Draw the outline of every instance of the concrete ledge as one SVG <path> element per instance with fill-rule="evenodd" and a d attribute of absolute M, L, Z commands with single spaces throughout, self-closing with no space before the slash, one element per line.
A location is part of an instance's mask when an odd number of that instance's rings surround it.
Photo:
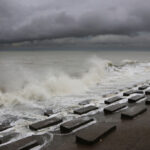
<path fill-rule="evenodd" d="M 54 114 L 52 110 L 50 109 L 51 110 L 46 110 L 44 113 L 44 115 L 49 117 L 50 116 L 53 114 Z"/>
<path fill-rule="evenodd" d="M 85 105 L 89 104 L 92 100 L 88 99 L 89 100 L 85 100 L 79 103 L 79 105 Z"/>
<path fill-rule="evenodd" d="M 88 107 L 79 108 L 81 109 L 74 110 L 74 114 L 78 114 L 81 115 L 89 112 L 94 110 L 98 109 L 98 107 L 92 106 L 86 106 Z"/>
<path fill-rule="evenodd" d="M 34 140 L 35 141 L 31 141 L 27 143 L 18 149 L 19 150 L 29 150 L 39 145 L 38 141 Z"/>
<path fill-rule="evenodd" d="M 44 139 L 43 138 L 41 134 L 41 136 L 39 135 L 31 135 L 33 136 L 26 137 L 22 139 L 15 141 L 11 143 L 9 143 L 5 145 L 0 147 L 0 150 L 28 150 L 34 148 L 39 145 L 42 145 L 44 143 Z"/>
<path fill-rule="evenodd" d="M 93 118 L 89 119 L 84 119 L 86 118 L 82 119 L 77 119 L 66 122 L 60 125 L 60 129 L 61 133 L 68 133 L 75 129 L 80 127 L 81 126 L 86 124 L 94 120 Z"/>
<path fill-rule="evenodd" d="M 118 104 L 114 105 L 104 108 L 104 113 L 109 114 L 114 113 L 114 112 L 126 107 L 128 105 L 124 104 Z"/>
<path fill-rule="evenodd" d="M 137 95 L 130 97 L 128 100 L 129 103 L 134 103 L 144 98 L 146 96 L 144 95 Z"/>
<path fill-rule="evenodd" d="M 145 91 L 145 95 L 150 95 L 150 89 Z"/>
<path fill-rule="evenodd" d="M 0 127 L 0 132 L 10 128 L 13 127 L 9 124 L 1 124 Z"/>
<path fill-rule="evenodd" d="M 150 97 L 147 97 L 145 101 L 145 104 L 150 105 Z"/>
<path fill-rule="evenodd" d="M 144 90 L 148 88 L 150 86 L 146 85 L 142 85 L 144 86 L 141 86 L 137 89 L 141 90 Z"/>
<path fill-rule="evenodd" d="M 61 120 L 63 119 L 60 119 L 55 117 L 53 118 L 48 119 L 41 121 L 37 122 L 30 125 L 29 126 L 30 129 L 33 130 L 39 130 L 43 128 L 49 127 L 57 124 L 63 121 Z"/>
<path fill-rule="evenodd" d="M 79 131 L 79 132 L 76 136 L 76 142 L 82 144 L 90 145 L 96 143 L 102 138 L 103 138 L 109 134 L 116 129 L 116 126 L 115 125 L 105 124 L 96 123 L 96 124 L 90 126 L 84 129 Z"/>
<path fill-rule="evenodd" d="M 20 133 L 10 133 L 6 135 L 5 135 L 2 137 L 0 137 L 0 144 L 3 144 L 7 142 L 13 138 L 14 138 Z"/>
<path fill-rule="evenodd" d="M 117 96 L 110 98 L 106 100 L 105 99 L 105 104 L 109 104 L 113 103 L 122 99 L 121 97 Z"/>
<path fill-rule="evenodd" d="M 140 90 L 131 90 L 126 92 L 125 93 L 124 91 L 123 96 L 130 96 L 131 94 L 135 94 L 135 93 L 139 94 L 143 94 L 144 92 Z"/>
<path fill-rule="evenodd" d="M 135 106 L 130 108 L 129 108 L 125 111 L 121 113 L 121 118 L 124 119 L 132 119 L 140 114 L 145 113 L 143 112 L 147 111 L 147 108 L 144 106 Z"/>

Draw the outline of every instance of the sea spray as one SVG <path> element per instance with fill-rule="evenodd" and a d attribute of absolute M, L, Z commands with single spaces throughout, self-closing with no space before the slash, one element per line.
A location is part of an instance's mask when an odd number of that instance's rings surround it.
<path fill-rule="evenodd" d="M 101 83 L 110 85 L 117 82 L 119 83 L 133 81 L 137 78 L 139 79 L 143 77 L 138 75 L 141 75 L 145 69 L 147 74 L 146 79 L 149 75 L 150 69 L 150 63 L 140 63 L 135 61 L 129 60 L 123 60 L 124 65 L 120 64 L 121 65 L 115 65 L 110 61 L 99 58 L 95 56 L 91 58 L 86 62 L 88 69 L 83 73 L 78 76 L 73 76 L 68 73 L 64 71 L 54 70 L 51 68 L 49 71 L 48 67 L 46 74 L 36 74 L 35 72 L 28 69 L 20 66 L 16 73 L 16 76 L 13 75 L 12 77 L 10 72 L 9 75 L 11 76 L 9 77 L 3 79 L 7 79 L 5 89 L 1 85 L 0 100 L 0 104 L 7 105 L 16 105 L 25 103 L 25 101 L 28 103 L 33 100 L 35 101 L 42 101 L 49 100 L 49 103 L 55 103 L 50 100 L 55 96 L 62 96 L 84 94 L 92 88 L 96 87 L 99 89 L 96 85 L 101 85 Z M 13 62 L 11 66 L 13 68 Z M 8 85 L 10 84 L 10 89 Z"/>
<path fill-rule="evenodd" d="M 31 84 L 29 84 L 22 90 L 23 96 L 29 99 L 35 99 L 37 100 L 47 99 L 51 96 L 62 95 L 78 94 L 86 91 L 92 86 L 96 86 L 94 85 L 102 80 L 105 80 L 106 77 L 108 72 L 108 69 L 110 62 L 105 60 L 99 59 L 94 57 L 94 59 L 91 59 L 89 63 L 90 65 L 90 67 L 88 71 L 78 77 L 72 76 L 63 72 L 58 73 L 56 74 L 53 72 L 49 72 L 46 79 L 45 80 L 37 81 Z"/>
<path fill-rule="evenodd" d="M 103 103 L 105 99 L 102 95 L 113 95 L 121 89 L 125 90 L 128 87 L 132 87 L 140 82 L 146 81 L 150 76 L 150 64 L 148 60 L 143 62 L 134 60 L 123 60 L 117 52 L 112 51 L 110 59 L 113 59 L 112 55 L 116 55 L 114 61 L 112 62 L 108 60 L 102 59 L 96 56 L 91 57 L 91 52 L 89 56 L 87 52 L 78 52 L 66 51 L 68 52 L 60 51 L 46 52 L 42 51 L 38 52 L 20 52 L 6 53 L 5 57 L 0 55 L 0 93 L 0 122 L 11 120 L 13 127 L 13 131 L 19 132 L 23 137 L 33 133 L 28 129 L 28 125 L 34 122 L 47 118 L 43 115 L 45 110 L 50 109 L 54 110 L 54 115 L 64 119 L 64 121 L 78 117 L 73 114 L 74 110 L 81 107 L 79 103 L 87 99 L 91 100 L 90 104 L 99 107 L 101 112 L 105 106 Z M 44 129 L 42 132 L 49 132 L 59 128 L 57 127 Z M 99 56 L 103 57 L 103 53 L 96 52 Z M 129 59 L 129 54 L 123 57 Z M 107 51 L 104 57 L 107 57 Z"/>
<path fill-rule="evenodd" d="M 107 76 L 109 67 L 111 63 L 110 61 L 101 59 L 95 56 L 93 57 L 89 60 L 89 66 L 90 66 L 88 71 L 82 76 L 82 82 L 88 86 L 91 85 L 98 83 L 103 80 L 105 80 L 105 79 Z"/>

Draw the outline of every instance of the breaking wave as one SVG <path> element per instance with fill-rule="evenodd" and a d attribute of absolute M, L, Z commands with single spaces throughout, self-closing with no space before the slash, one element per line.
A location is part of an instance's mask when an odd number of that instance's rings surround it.
<path fill-rule="evenodd" d="M 87 71 L 84 72 L 78 76 L 72 76 L 69 74 L 62 71 L 56 71 L 52 70 L 47 72 L 46 74 L 37 76 L 35 73 L 28 70 L 22 67 L 18 67 L 21 68 L 15 72 L 15 74 L 11 72 L 7 73 L 7 78 L 1 79 L 4 81 L 1 83 L 0 92 L 0 103 L 3 104 L 8 104 L 5 102 L 10 102 L 14 104 L 20 103 L 20 101 L 29 100 L 39 100 L 39 101 L 43 100 L 48 99 L 53 96 L 59 96 L 77 94 L 82 93 L 87 91 L 91 88 L 106 81 L 110 81 L 113 80 L 116 82 L 120 82 L 124 77 L 124 79 L 129 78 L 133 79 L 139 74 L 143 73 L 143 70 L 149 72 L 150 70 L 150 63 L 140 63 L 136 61 L 129 60 L 125 60 L 120 63 L 122 64 L 117 65 L 112 63 L 111 61 L 105 60 L 95 57 L 94 57 L 89 60 L 86 64 L 88 67 Z M 10 67 L 13 67 L 13 63 L 12 66 Z"/>

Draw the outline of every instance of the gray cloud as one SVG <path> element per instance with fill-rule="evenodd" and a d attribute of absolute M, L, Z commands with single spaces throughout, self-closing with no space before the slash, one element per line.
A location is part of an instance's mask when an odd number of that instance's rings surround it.
<path fill-rule="evenodd" d="M 85 39 L 80 40 L 80 37 L 94 37 L 90 38 L 92 42 L 97 39 L 99 42 L 103 39 L 107 40 L 111 42 L 115 42 L 117 37 L 121 37 L 121 42 L 127 41 L 128 42 L 132 41 L 136 43 L 135 39 L 139 40 L 140 33 L 150 32 L 150 1 L 148 0 L 140 1 L 142 0 L 105 0 L 107 1 L 99 0 L 85 0 L 81 1 L 77 0 L 60 0 L 62 1 L 54 0 L 4 0 L 0 0 L 0 42 L 12 42 L 33 40 L 54 39 L 60 38 L 60 40 L 68 38 L 83 42 Z M 145 38 L 149 40 L 149 36 L 142 34 L 142 39 Z M 131 39 L 132 36 L 138 36 L 135 38 Z M 76 39 L 78 36 L 79 40 Z"/>

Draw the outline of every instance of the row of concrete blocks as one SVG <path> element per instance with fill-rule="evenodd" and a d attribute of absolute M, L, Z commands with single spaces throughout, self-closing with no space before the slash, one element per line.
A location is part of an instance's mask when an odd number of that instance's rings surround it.
<path fill-rule="evenodd" d="M 97 142 L 102 138 L 105 136 L 110 135 L 108 134 L 115 130 L 117 126 L 116 125 L 112 125 L 109 123 L 102 124 L 100 123 L 96 123 L 78 131 L 76 135 L 75 133 L 76 138 L 75 138 L 77 143 L 84 144 L 93 144 Z M 66 122 L 60 125 L 60 129 L 62 133 L 68 133 L 73 131 L 73 130 L 78 128 L 95 120 L 92 118 L 82 118 L 78 119 L 77 119 Z M 14 145 L 18 145 L 20 150 L 26 150 L 30 148 L 32 148 L 41 144 L 40 140 L 36 139 L 36 136 L 31 136 L 20 140 L 13 143 Z M 131 108 L 130 108 L 123 112 L 122 113 L 122 118 L 131 119 L 144 112 L 147 110 L 145 106 L 135 106 Z M 54 125 L 59 123 L 63 120 L 59 120 L 58 118 L 52 118 L 30 125 L 29 127 L 34 130 L 37 130 Z M 116 105 L 113 107 L 119 106 L 119 105 L 120 104 Z M 3 149 L 4 150 L 6 146 L 4 146 Z M 9 145 L 8 143 L 8 147 L 9 149 Z M 122 105 L 121 103 L 120 106 Z M 30 143 L 29 141 L 30 138 Z M 112 109 L 112 106 L 111 107 Z"/>
<path fill-rule="evenodd" d="M 98 141 L 106 135 L 115 129 L 116 129 L 116 125 L 111 125 L 107 124 L 103 125 L 102 125 L 98 123 L 95 124 L 80 130 L 76 136 L 76 141 L 77 143 L 88 144 L 92 144 Z M 61 133 L 68 133 L 80 127 L 93 121 L 95 120 L 93 118 L 87 119 L 83 118 L 81 119 L 77 119 L 66 122 L 60 125 L 60 129 Z M 54 118 L 47 119 L 33 124 L 29 125 L 29 128 L 33 130 L 38 130 L 58 124 L 62 122 L 62 119 L 54 117 Z M 146 111 L 148 109 L 144 106 L 135 106 L 133 107 L 128 109 L 121 113 L 121 118 L 124 119 L 131 119 L 142 113 Z M 34 136 L 31 136 L 24 139 L 14 142 L 15 145 L 21 143 L 19 142 L 23 143 L 23 147 L 22 144 L 19 149 L 21 150 L 25 150 L 40 145 L 41 143 L 34 139 Z M 109 113 L 114 113 L 114 112 L 126 107 L 126 104 L 117 104 L 104 108 L 104 112 L 108 114 Z M 74 111 L 75 114 L 77 114 L 81 115 L 90 111 L 98 109 L 97 107 L 93 106 L 88 106 Z M 145 97 L 144 95 L 137 95 L 128 99 L 128 102 L 132 102 L 133 103 Z M 123 99 L 120 97 L 114 97 L 105 101 L 106 104 L 110 104 L 120 100 Z M 125 93 L 124 92 L 124 96 L 127 96 L 134 93 L 138 93 L 142 94 L 142 91 L 140 92 L 134 91 L 132 90 Z M 49 116 L 54 113 L 50 110 L 46 112 L 45 111 L 44 115 Z M 3 126 L 3 124 L 0 128 L 0 131 L 10 128 L 10 126 Z M 146 98 L 146 104 L 150 104 L 150 102 L 149 98 Z M 143 90 L 147 88 L 148 87 L 144 86 L 138 89 Z M 146 95 L 150 95 L 150 90 L 149 90 L 145 92 Z M 4 138 L 1 138 L 0 141 L 1 143 L 5 142 Z M 28 141 L 28 138 L 33 140 L 29 140 L 31 141 L 26 143 L 26 141 Z M 6 136 L 5 139 L 7 139 Z"/>
<path fill-rule="evenodd" d="M 63 133 L 67 133 L 72 131 L 72 130 L 92 121 L 92 119 L 86 120 L 80 120 L 80 122 L 77 118 L 77 120 L 70 121 L 62 124 L 60 126 L 60 131 Z M 122 112 L 121 114 L 121 118 L 124 119 L 131 119 L 142 113 L 146 111 L 148 109 L 144 106 L 135 106 L 130 108 L 129 108 Z M 63 120 L 55 117 L 53 118 L 47 119 L 43 121 L 37 122 L 30 125 L 29 126 L 30 129 L 35 130 L 39 130 L 43 128 L 58 124 L 59 123 Z M 105 108 L 104 109 L 104 113 L 108 114 L 113 113 L 126 107 L 127 107 L 127 104 L 123 103 L 124 104 L 117 104 L 109 106 Z M 87 106 L 74 111 L 74 113 L 81 114 L 79 115 L 98 109 L 98 107 L 92 106 Z M 128 102 L 136 103 L 139 99 L 140 100 L 144 98 L 144 95 L 137 95 L 128 99 Z M 146 98 L 146 102 L 149 101 L 149 98 Z"/>
<path fill-rule="evenodd" d="M 75 135 L 76 144 L 77 143 L 89 145 L 97 143 L 101 139 L 108 135 L 118 127 L 116 125 L 112 125 L 108 123 L 102 124 L 100 123 L 96 123 L 96 124 L 91 125 L 86 128 L 82 129 L 78 132 Z M 38 146 L 42 146 L 42 145 L 44 142 L 42 136 L 33 135 L 19 140 L 8 144 L 1 147 L 0 146 L 0 150 L 28 150 L 34 148 Z"/>

